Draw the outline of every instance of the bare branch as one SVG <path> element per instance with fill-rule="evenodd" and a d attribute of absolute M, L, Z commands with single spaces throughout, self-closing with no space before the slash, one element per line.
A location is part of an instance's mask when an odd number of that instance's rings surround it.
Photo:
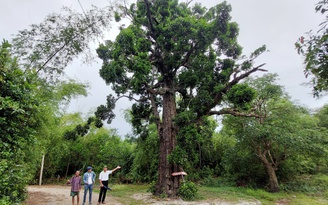
<path fill-rule="evenodd" d="M 142 102 L 142 100 L 134 98 L 135 97 L 124 95 L 122 95 L 118 97 L 115 101 L 115 103 L 122 98 L 126 98 L 130 100 L 133 100 L 137 102 Z"/>

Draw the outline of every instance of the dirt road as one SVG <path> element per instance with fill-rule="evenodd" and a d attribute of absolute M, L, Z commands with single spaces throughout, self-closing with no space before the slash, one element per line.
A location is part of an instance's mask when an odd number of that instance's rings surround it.
<path fill-rule="evenodd" d="M 26 205 L 71 205 L 70 188 L 70 186 L 58 186 L 50 185 L 52 186 L 43 185 L 41 186 L 29 186 L 28 189 L 29 196 Z M 106 205 L 122 205 L 122 204 L 114 199 L 109 195 L 111 194 L 107 192 L 106 203 Z M 92 205 L 96 205 L 99 196 L 97 193 L 93 193 L 92 198 Z M 82 204 L 84 191 L 83 192 L 83 188 L 80 194 L 80 204 Z M 88 199 L 87 197 L 87 201 L 88 203 Z M 75 203 L 76 205 L 76 200 Z"/>

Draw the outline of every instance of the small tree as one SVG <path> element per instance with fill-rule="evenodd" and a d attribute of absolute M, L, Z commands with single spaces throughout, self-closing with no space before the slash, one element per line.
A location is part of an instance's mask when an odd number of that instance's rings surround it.
<path fill-rule="evenodd" d="M 231 6 L 225 2 L 208 9 L 197 3 L 193 6 L 188 3 L 180 3 L 176 0 L 139 0 L 126 9 L 126 16 L 130 18 L 132 24 L 126 27 L 122 27 L 120 32 L 115 41 L 108 41 L 97 49 L 98 55 L 103 61 L 103 65 L 100 71 L 101 76 L 107 84 L 111 84 L 117 96 L 109 95 L 107 99 L 107 105 L 99 106 L 96 115 L 102 119 L 107 119 L 109 123 L 115 117 L 113 110 L 118 99 L 125 97 L 136 102 L 131 108 L 135 119 L 134 125 L 141 127 L 147 123 L 155 122 L 159 139 L 159 156 L 158 179 L 156 187 L 156 195 L 165 194 L 170 197 L 176 196 L 179 186 L 179 181 L 177 177 L 172 177 L 173 172 L 182 171 L 175 161 L 169 161 L 169 157 L 177 145 L 176 137 L 182 126 L 194 124 L 199 127 L 202 123 L 204 116 L 227 114 L 246 115 L 231 107 L 216 109 L 222 105 L 231 89 L 243 79 L 253 73 L 260 70 L 263 65 L 253 67 L 254 59 L 265 50 L 264 46 L 254 52 L 248 60 L 238 63 L 241 53 L 241 46 L 237 43 L 238 27 L 236 23 L 231 21 Z M 252 99 L 252 93 L 240 86 L 232 95 L 234 104 L 244 104 Z M 179 96 L 179 102 L 175 99 Z"/>
<path fill-rule="evenodd" d="M 254 101 L 253 111 L 258 114 L 258 118 L 238 118 L 230 116 L 224 119 L 225 130 L 233 130 L 230 133 L 237 138 L 237 144 L 240 144 L 246 151 L 255 155 L 260 160 L 267 175 L 268 183 L 268 190 L 272 192 L 277 192 L 280 190 L 277 172 L 284 161 L 294 155 L 305 155 L 316 152 L 325 153 L 318 141 L 318 136 L 321 136 L 315 120 L 309 120 L 310 116 L 306 109 L 293 104 L 284 93 L 281 86 L 275 84 L 276 75 L 267 75 L 258 79 L 248 81 L 251 86 L 258 92 Z"/>

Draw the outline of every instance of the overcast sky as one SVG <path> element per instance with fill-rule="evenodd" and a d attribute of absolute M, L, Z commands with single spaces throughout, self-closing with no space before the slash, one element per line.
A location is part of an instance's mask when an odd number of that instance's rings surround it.
<path fill-rule="evenodd" d="M 318 28 L 319 23 L 323 21 L 323 16 L 314 12 L 314 6 L 317 0 L 227 0 L 232 6 L 232 19 L 239 24 L 240 29 L 239 42 L 244 49 L 244 54 L 248 54 L 265 43 L 270 52 L 265 53 L 256 60 L 257 64 L 266 63 L 265 69 L 272 73 L 278 73 L 280 79 L 279 83 L 283 85 L 294 101 L 309 108 L 315 109 L 320 107 L 327 103 L 327 96 L 318 100 L 313 98 L 311 94 L 311 89 L 300 84 L 308 81 L 303 74 L 303 61 L 294 48 L 294 44 L 300 36 L 304 35 L 309 30 Z M 16 34 L 18 30 L 27 29 L 31 24 L 41 22 L 48 13 L 61 11 L 62 6 L 69 6 L 81 12 L 81 9 L 78 0 L 0 0 L 0 38 L 10 40 L 12 34 Z M 67 75 L 83 82 L 88 82 L 91 86 L 88 97 L 74 100 L 68 110 L 85 113 L 89 113 L 99 105 L 105 103 L 106 96 L 110 93 L 110 89 L 99 76 L 99 70 L 101 66 L 101 62 L 95 63 L 91 66 L 82 65 L 77 60 L 66 69 Z M 116 111 L 116 118 L 110 126 L 118 130 L 118 133 L 122 136 L 130 132 L 130 128 L 125 121 L 123 117 L 123 110 L 130 107 L 129 101 L 119 101 Z M 91 4 L 101 7 L 107 5 L 107 0 L 79 0 L 85 9 L 89 8 Z M 205 6 L 210 7 L 223 1 L 203 0 L 193 1 L 200 2 Z M 115 25 L 114 28 L 107 34 L 106 38 L 114 39 L 118 32 Z M 100 44 L 105 39 L 99 39 Z"/>

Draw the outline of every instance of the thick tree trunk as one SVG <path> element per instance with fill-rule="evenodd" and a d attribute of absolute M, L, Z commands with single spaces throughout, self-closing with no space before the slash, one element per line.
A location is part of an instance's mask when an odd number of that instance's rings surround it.
<path fill-rule="evenodd" d="M 261 161 L 265 167 L 265 169 L 268 175 L 269 180 L 268 183 L 268 187 L 270 192 L 278 192 L 280 191 L 279 186 L 278 180 L 276 174 L 276 167 L 273 166 L 272 163 L 270 163 L 266 157 L 266 152 L 264 153 L 258 153 L 261 160 Z"/>
<path fill-rule="evenodd" d="M 266 170 L 268 174 L 269 180 L 268 184 L 269 188 L 269 191 L 272 192 L 278 192 L 280 191 L 279 186 L 278 180 L 277 178 L 275 169 L 271 166 L 271 165 L 270 163 L 267 167 L 266 165 Z"/>
<path fill-rule="evenodd" d="M 178 177 L 172 177 L 172 173 L 177 171 L 177 165 L 172 164 L 168 161 L 168 157 L 171 153 L 175 147 L 176 143 L 176 138 L 177 130 L 173 122 L 173 120 L 176 115 L 176 105 L 175 98 L 174 94 L 170 92 L 166 92 L 163 96 L 163 116 L 162 120 L 161 127 L 158 128 L 160 141 L 159 165 L 158 170 L 158 180 L 156 188 L 156 195 L 164 194 L 168 197 L 176 197 L 179 185 Z"/>

